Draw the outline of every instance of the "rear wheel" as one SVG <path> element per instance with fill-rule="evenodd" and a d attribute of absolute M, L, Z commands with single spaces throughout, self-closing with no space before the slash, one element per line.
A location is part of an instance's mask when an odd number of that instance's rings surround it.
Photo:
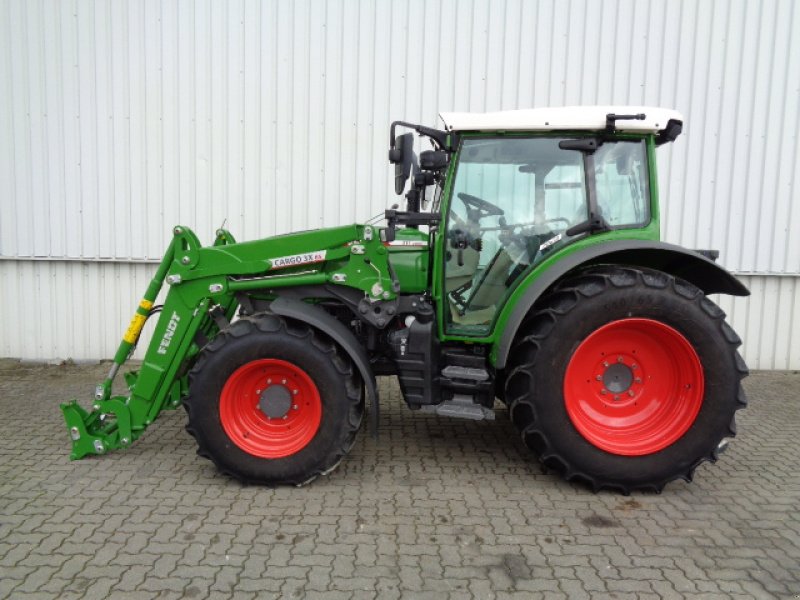
<path fill-rule="evenodd" d="M 362 419 L 364 407 L 360 383 L 351 362 L 332 340 L 305 324 L 284 320 L 269 313 L 240 319 L 220 334 L 204 349 L 190 375 L 190 391 L 185 403 L 189 418 L 187 429 L 198 442 L 198 454 L 211 460 L 224 472 L 246 482 L 268 484 L 303 484 L 334 469 L 351 447 Z"/>
<path fill-rule="evenodd" d="M 543 463 L 563 473 L 567 479 L 587 482 L 593 489 L 612 488 L 626 493 L 640 488 L 660 491 L 667 482 L 677 478 L 691 479 L 694 469 L 704 460 L 716 460 L 716 450 L 724 437 L 735 435 L 734 412 L 747 403 L 739 382 L 748 372 L 736 349 L 741 340 L 724 321 L 724 313 L 695 287 L 662 272 L 624 267 L 596 267 L 564 282 L 547 297 L 521 333 L 515 345 L 506 378 L 506 394 L 512 418 L 527 445 L 541 456 Z"/>

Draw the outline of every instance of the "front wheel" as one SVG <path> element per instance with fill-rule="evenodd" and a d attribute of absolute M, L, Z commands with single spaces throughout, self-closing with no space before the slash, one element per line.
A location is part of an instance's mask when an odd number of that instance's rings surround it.
<path fill-rule="evenodd" d="M 661 490 L 666 483 L 677 478 L 691 479 L 694 470 L 703 460 L 716 460 L 716 451 L 723 438 L 735 435 L 734 413 L 747 403 L 739 381 L 748 373 L 736 349 L 741 340 L 724 321 L 724 313 L 691 284 L 659 271 L 625 267 L 594 267 L 564 282 L 544 300 L 517 340 L 507 374 L 505 392 L 512 418 L 527 445 L 539 454 L 545 464 L 563 473 L 567 479 L 586 482 L 594 489 L 611 488 L 627 493 L 639 489 Z"/>
<path fill-rule="evenodd" d="M 198 442 L 198 454 L 213 461 L 220 470 L 246 482 L 271 485 L 282 484 L 300 485 L 334 469 L 350 449 L 362 419 L 364 407 L 361 383 L 350 360 L 333 341 L 305 324 L 285 320 L 275 315 L 265 313 L 237 320 L 203 349 L 190 375 L 190 391 L 184 404 L 189 416 L 187 430 Z"/>

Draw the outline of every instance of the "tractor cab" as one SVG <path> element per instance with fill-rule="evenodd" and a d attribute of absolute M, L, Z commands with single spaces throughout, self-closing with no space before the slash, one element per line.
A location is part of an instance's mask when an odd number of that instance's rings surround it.
<path fill-rule="evenodd" d="M 413 229 L 424 223 L 433 226 L 434 238 L 439 240 L 441 264 L 434 268 L 441 295 L 441 315 L 444 335 L 486 338 L 511 291 L 526 273 L 570 244 L 596 234 L 635 230 L 637 239 L 658 239 L 658 208 L 651 190 L 656 190 L 654 153 L 656 146 L 675 139 L 681 131 L 683 116 L 672 110 L 635 107 L 585 107 L 507 111 L 487 114 L 442 113 L 445 130 L 435 130 L 400 122 L 393 124 L 390 157 L 396 166 L 395 188 L 398 195 L 404 192 L 406 179 L 411 177 L 407 213 L 388 212 L 390 237 L 396 236 L 394 225 L 404 221 Z M 429 137 L 436 149 L 422 152 L 419 161 L 413 153 L 412 134 L 394 135 L 395 126 L 408 126 Z M 431 197 L 431 214 L 420 213 L 421 198 Z"/>

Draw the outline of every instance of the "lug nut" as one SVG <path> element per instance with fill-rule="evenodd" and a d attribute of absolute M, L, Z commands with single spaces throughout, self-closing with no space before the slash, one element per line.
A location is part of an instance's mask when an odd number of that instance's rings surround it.
<path fill-rule="evenodd" d="M 608 367 L 609 365 L 609 364 L 607 361 L 603 361 L 602 365 L 604 366 L 602 367 Z"/>
<path fill-rule="evenodd" d="M 614 394 L 616 395 L 614 395 L 614 400 L 619 400 L 619 395 Z"/>
<path fill-rule="evenodd" d="M 293 396 L 294 395 L 297 395 L 298 394 L 298 390 L 296 389 L 292 391 Z"/>
<path fill-rule="evenodd" d="M 282 383 L 284 386 L 287 382 L 287 380 L 286 379 L 282 379 Z"/>
<path fill-rule="evenodd" d="M 297 410 L 299 409 L 298 404 L 297 406 L 296 404 L 292 406 L 293 410 Z"/>
<path fill-rule="evenodd" d="M 642 379 L 638 377 L 637 376 L 634 380 L 635 383 L 639 383 L 640 384 L 642 383 Z"/>
<path fill-rule="evenodd" d="M 604 395 L 607 394 L 607 390 L 602 388 L 600 393 Z"/>
<path fill-rule="evenodd" d="M 623 363 L 624 361 L 623 357 L 622 356 L 618 356 L 617 361 L 619 363 Z"/>
<path fill-rule="evenodd" d="M 602 380 L 602 376 L 601 375 L 597 375 L 595 379 L 598 381 L 601 381 Z"/>
<path fill-rule="evenodd" d="M 631 368 L 635 370 L 636 368 L 637 370 L 638 366 L 636 363 L 632 363 L 634 364 L 631 364 Z"/>
<path fill-rule="evenodd" d="M 628 393 L 629 396 L 632 397 L 634 396 L 634 392 L 633 390 L 629 390 Z"/>

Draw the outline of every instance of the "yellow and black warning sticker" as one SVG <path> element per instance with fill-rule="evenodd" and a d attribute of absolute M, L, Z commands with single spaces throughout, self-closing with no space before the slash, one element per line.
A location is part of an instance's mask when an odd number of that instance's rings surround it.
<path fill-rule="evenodd" d="M 123 338 L 124 341 L 130 344 L 135 344 L 148 317 L 135 313 Z"/>
<path fill-rule="evenodd" d="M 137 341 L 148 316 L 140 314 L 137 311 L 133 316 L 128 328 L 123 337 L 124 341 L 130 344 L 135 344 Z M 150 300 L 142 299 L 139 305 L 140 309 L 148 311 L 152 308 L 153 304 Z"/>

